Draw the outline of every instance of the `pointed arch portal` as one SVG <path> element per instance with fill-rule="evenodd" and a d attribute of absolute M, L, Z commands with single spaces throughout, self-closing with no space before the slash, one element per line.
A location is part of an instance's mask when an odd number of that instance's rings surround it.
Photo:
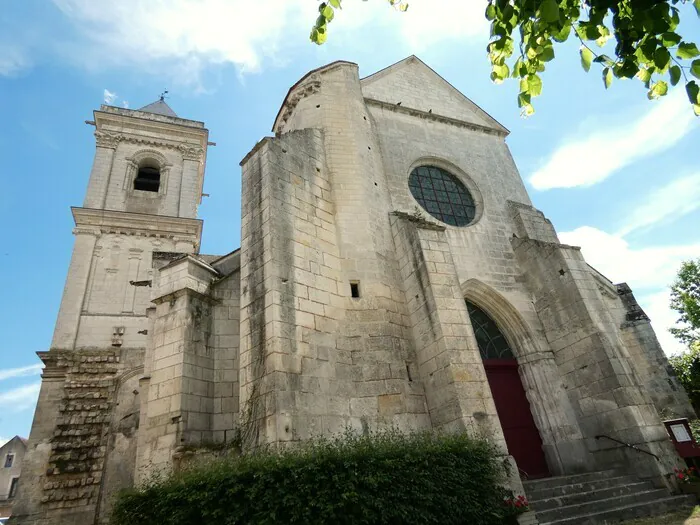
<path fill-rule="evenodd" d="M 518 370 L 518 362 L 506 338 L 496 323 L 486 312 L 467 299 L 466 304 L 498 415 L 509 452 L 515 459 L 520 470 L 530 479 L 549 476 L 549 472 L 542 446 L 542 440 L 534 421 L 530 407 Z"/>

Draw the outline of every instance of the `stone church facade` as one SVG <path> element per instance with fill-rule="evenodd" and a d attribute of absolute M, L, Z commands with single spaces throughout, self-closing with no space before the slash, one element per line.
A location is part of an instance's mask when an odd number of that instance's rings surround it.
<path fill-rule="evenodd" d="M 647 318 L 626 284 L 614 284 L 585 263 L 579 248 L 561 244 L 550 221 L 533 206 L 505 142 L 508 131 L 417 58 L 411 57 L 361 80 L 356 64 L 339 61 L 308 73 L 290 89 L 273 125 L 274 137 L 262 139 L 242 161 L 241 248 L 222 256 L 199 253 L 202 223 L 198 218 L 209 136 L 204 123 L 180 118 L 161 100 L 139 110 L 102 106 L 94 115 L 96 151 L 83 206 L 73 208 L 75 244 L 51 349 L 38 355 L 46 365 L 12 523 L 23 524 L 89 524 L 106 522 L 113 493 L 156 472 L 177 468 L 185 450 L 230 442 L 247 450 L 343 431 L 397 427 L 406 431 L 436 429 L 484 435 L 496 443 L 525 479 L 590 472 L 616 466 L 659 484 L 679 461 L 659 415 L 694 416 L 688 399 L 675 378 Z M 656 460 L 601 436 L 639 445 L 658 456 Z"/>

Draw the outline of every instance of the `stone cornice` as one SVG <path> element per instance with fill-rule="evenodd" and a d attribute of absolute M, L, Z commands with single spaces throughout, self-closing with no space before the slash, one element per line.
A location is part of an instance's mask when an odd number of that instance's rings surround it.
<path fill-rule="evenodd" d="M 202 227 L 202 220 L 194 219 L 107 210 L 73 207 L 72 211 L 76 227 L 76 233 L 114 233 L 118 234 L 168 238 L 190 242 L 198 249 L 201 237 Z"/>
<path fill-rule="evenodd" d="M 509 134 L 503 131 L 453 118 L 444 116 L 394 104 L 370 98 L 365 98 L 365 101 L 368 106 L 375 106 L 390 111 L 428 120 L 442 123 L 479 132 L 487 135 L 491 135 L 505 138 Z"/>
<path fill-rule="evenodd" d="M 204 160 L 204 148 L 198 144 L 173 142 L 160 140 L 123 133 L 113 132 L 101 130 L 95 130 L 95 135 L 97 147 L 116 149 L 120 142 L 170 149 L 179 151 L 185 160 L 191 160 L 201 162 Z"/>
<path fill-rule="evenodd" d="M 198 298 L 204 302 L 207 302 L 211 304 L 219 304 L 221 301 L 210 296 L 188 287 L 185 287 L 152 299 L 151 302 L 158 304 L 165 302 L 173 301 L 182 296 L 189 295 Z"/>
<path fill-rule="evenodd" d="M 422 215 L 412 214 L 405 212 L 396 210 L 389 213 L 401 219 L 413 223 L 417 228 L 438 231 L 445 231 L 446 227 L 436 222 L 431 221 Z"/>

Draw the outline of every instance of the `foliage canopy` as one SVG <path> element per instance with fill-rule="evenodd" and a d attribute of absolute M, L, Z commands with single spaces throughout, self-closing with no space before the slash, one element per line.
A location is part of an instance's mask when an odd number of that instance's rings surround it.
<path fill-rule="evenodd" d="M 583 69 L 588 72 L 594 65 L 599 66 L 605 88 L 609 88 L 614 78 L 625 79 L 637 78 L 645 85 L 649 99 L 656 99 L 668 93 L 669 83 L 674 86 L 682 80 L 690 103 L 696 115 L 700 116 L 700 86 L 692 77 L 700 79 L 700 51 L 696 45 L 678 33 L 682 4 L 691 4 L 700 17 L 700 0 L 487 0 L 485 15 L 492 26 L 487 50 L 492 69 L 491 78 L 497 84 L 510 77 L 520 80 L 518 103 L 523 115 L 530 116 L 534 111 L 532 100 L 541 94 L 543 82 L 540 73 L 545 72 L 547 63 L 555 59 L 555 45 L 571 38 L 580 40 L 580 58 Z M 310 39 L 320 45 L 327 40 L 328 26 L 341 6 L 341 0 L 328 0 L 319 4 L 319 15 L 312 29 Z M 408 10 L 408 3 L 400 0 L 388 0 L 391 5 L 402 11 Z M 614 49 L 608 54 L 601 52 L 614 43 Z"/>
<path fill-rule="evenodd" d="M 521 510 L 504 505 L 504 498 L 511 496 L 501 486 L 505 480 L 505 466 L 489 442 L 460 435 L 437 436 L 430 434 L 406 435 L 394 432 L 360 436 L 350 433 L 331 440 L 315 440 L 303 446 L 278 453 L 264 452 L 205 464 L 161 480 L 156 479 L 140 489 L 121 492 L 114 506 L 111 519 L 114 525 L 151 525 L 157 523 L 188 525 L 195 523 L 260 525 L 285 524 L 420 524 L 501 525 Z"/>
<path fill-rule="evenodd" d="M 683 262 L 674 282 L 671 287 L 671 308 L 680 314 L 678 321 L 684 326 L 670 329 L 671 333 L 682 342 L 689 344 L 700 341 L 700 259 Z"/>
<path fill-rule="evenodd" d="M 669 361 L 676 375 L 686 391 L 693 407 L 696 411 L 700 411 L 700 341 L 692 343 L 688 351 L 676 356 L 669 357 Z M 694 428 L 694 435 L 698 428 Z M 694 426 L 697 427 L 697 419 Z"/>

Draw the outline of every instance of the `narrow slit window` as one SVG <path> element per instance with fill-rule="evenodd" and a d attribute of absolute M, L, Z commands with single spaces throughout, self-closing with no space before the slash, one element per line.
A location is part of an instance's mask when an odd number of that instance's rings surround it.
<path fill-rule="evenodd" d="M 359 298 L 360 296 L 359 282 L 352 282 L 350 283 L 351 293 L 351 297 L 354 298 Z"/>
<path fill-rule="evenodd" d="M 158 192 L 160 187 L 160 169 L 151 165 L 145 165 L 139 167 L 137 175 L 134 181 L 134 189 L 142 191 Z"/>
<path fill-rule="evenodd" d="M 14 455 L 12 454 L 7 454 L 5 460 L 4 467 L 6 468 L 10 468 L 13 466 L 14 460 Z"/>
<path fill-rule="evenodd" d="M 19 478 L 15 477 L 16 478 L 12 478 L 9 493 L 9 497 L 13 499 L 16 495 Z"/>

